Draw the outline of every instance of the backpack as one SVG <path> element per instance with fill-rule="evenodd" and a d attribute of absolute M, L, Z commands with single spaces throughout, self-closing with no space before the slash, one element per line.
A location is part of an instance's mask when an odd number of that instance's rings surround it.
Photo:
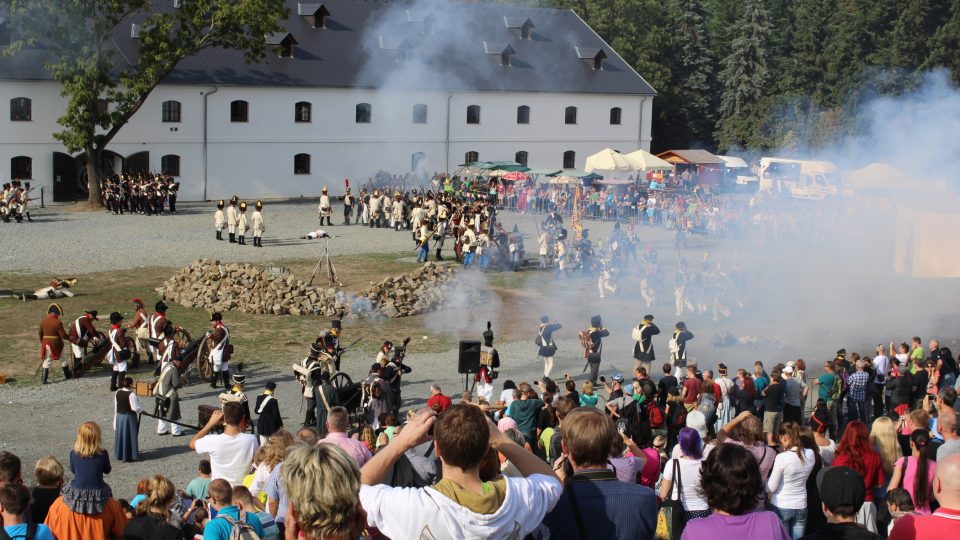
<path fill-rule="evenodd" d="M 671 425 L 674 427 L 679 427 L 681 428 L 686 426 L 687 411 L 683 404 L 675 401 L 670 416 Z"/>
<path fill-rule="evenodd" d="M 228 516 L 218 515 L 217 518 L 221 518 L 228 522 L 231 526 L 229 540 L 260 540 L 260 536 L 257 534 L 252 526 L 244 522 L 240 522 Z"/>
<path fill-rule="evenodd" d="M 651 428 L 660 428 L 664 426 L 665 420 L 663 411 L 654 400 L 647 405 L 647 415 Z"/>
<path fill-rule="evenodd" d="M 832 391 L 831 395 L 831 399 L 836 402 L 839 401 L 847 389 L 847 385 L 844 377 L 843 377 L 835 373 L 835 380 Z"/>
<path fill-rule="evenodd" d="M 25 535 L 17 535 L 13 537 L 10 537 L 2 526 L 0 526 L 0 540 L 11 540 L 14 538 L 26 540 L 34 540 L 38 528 L 36 523 L 28 523 Z"/>

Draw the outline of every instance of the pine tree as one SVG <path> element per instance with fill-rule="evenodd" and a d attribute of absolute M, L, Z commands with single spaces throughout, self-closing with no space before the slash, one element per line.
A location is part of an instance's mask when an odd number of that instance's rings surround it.
<path fill-rule="evenodd" d="M 930 45 L 930 53 L 924 67 L 926 69 L 932 69 L 940 67 L 944 67 L 950 70 L 954 82 L 960 84 L 960 56 L 958 52 L 960 48 L 960 0 L 952 0 L 950 8 L 950 19 L 936 31 Z"/>
<path fill-rule="evenodd" d="M 762 0 L 747 0 L 744 13 L 738 24 L 740 35 L 734 40 L 731 54 L 724 59 L 724 69 L 720 75 L 723 88 L 717 138 L 720 149 L 728 149 L 733 147 L 754 148 L 759 143 L 758 128 L 763 113 L 762 105 L 768 79 L 767 54 L 766 50 L 770 36 L 769 15 L 765 8 Z"/>
<path fill-rule="evenodd" d="M 714 62 L 708 42 L 708 38 L 705 27 L 705 11 L 698 0 L 680 0 L 678 16 L 676 27 L 680 44 L 678 63 L 676 71 L 677 114 L 682 123 L 678 128 L 686 129 L 687 146 L 711 146 L 713 139 L 713 130 L 715 123 L 715 88 L 716 80 Z"/>
<path fill-rule="evenodd" d="M 801 96 L 811 98 L 814 103 L 820 103 L 825 93 L 824 82 L 827 64 L 825 49 L 827 29 L 833 13 L 832 0 L 806 0 L 793 4 L 795 26 L 794 31 L 793 49 L 788 70 L 789 91 Z"/>

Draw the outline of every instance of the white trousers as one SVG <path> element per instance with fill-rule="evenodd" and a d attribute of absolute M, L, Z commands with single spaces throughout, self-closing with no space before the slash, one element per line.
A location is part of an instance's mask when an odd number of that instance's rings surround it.
<path fill-rule="evenodd" d="M 544 377 L 549 378 L 553 368 L 554 364 L 554 359 L 553 355 L 548 357 L 541 357 L 544 361 Z"/>
<path fill-rule="evenodd" d="M 179 435 L 182 433 L 182 429 L 179 425 L 160 419 L 158 419 L 157 434 L 164 434 L 168 432 L 168 431 L 175 435 Z"/>
<path fill-rule="evenodd" d="M 210 353 L 209 360 L 212 364 L 214 373 L 218 373 L 222 371 L 228 371 L 229 369 L 227 361 L 223 361 L 223 350 L 215 350 Z"/>

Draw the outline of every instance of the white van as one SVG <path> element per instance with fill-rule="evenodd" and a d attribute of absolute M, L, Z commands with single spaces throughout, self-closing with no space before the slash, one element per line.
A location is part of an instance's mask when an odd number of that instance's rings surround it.
<path fill-rule="evenodd" d="M 841 196 L 842 191 L 840 178 L 837 166 L 830 162 L 824 161 L 802 160 L 770 157 L 765 157 L 760 160 L 759 172 L 760 182 L 760 191 L 764 193 L 778 194 L 795 198 L 821 201 L 831 197 Z"/>

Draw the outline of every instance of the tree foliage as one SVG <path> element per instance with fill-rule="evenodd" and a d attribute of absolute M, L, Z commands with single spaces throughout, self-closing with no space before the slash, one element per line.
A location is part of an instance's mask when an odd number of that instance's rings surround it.
<path fill-rule="evenodd" d="M 49 58 L 46 66 L 54 79 L 62 83 L 62 94 L 68 100 L 65 112 L 58 120 L 63 129 L 54 135 L 71 152 L 85 151 L 90 204 L 99 204 L 99 182 L 103 152 L 109 143 L 140 108 L 153 90 L 183 59 L 206 48 L 220 47 L 242 51 L 249 63 L 263 58 L 267 51 L 264 35 L 280 30 L 280 23 L 288 14 L 283 0 L 187 0 L 174 7 L 172 2 L 154 2 L 143 0 L 3 0 L 2 6 L 8 14 L 19 38 L 10 44 L 6 54 L 16 54 L 26 48 L 43 47 Z M 132 23 L 139 27 L 138 50 L 134 57 L 118 49 L 115 34 L 129 28 Z"/>
<path fill-rule="evenodd" d="M 762 119 L 765 93 L 768 81 L 767 50 L 770 37 L 769 15 L 762 0 L 747 0 L 745 10 L 737 25 L 741 34 L 732 42 L 732 51 L 724 60 L 724 68 L 720 76 L 724 88 L 720 105 L 717 137 L 720 148 L 750 148 L 759 144 L 757 127 Z"/>

